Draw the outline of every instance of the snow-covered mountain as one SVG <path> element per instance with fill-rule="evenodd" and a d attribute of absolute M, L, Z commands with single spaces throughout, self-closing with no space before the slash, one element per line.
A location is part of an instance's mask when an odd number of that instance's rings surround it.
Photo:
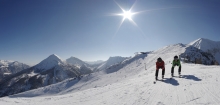
<path fill-rule="evenodd" d="M 215 62 L 215 57 L 210 53 L 209 52 L 205 52 L 193 46 L 191 46 L 187 45 L 185 49 L 186 49 L 184 53 L 180 54 L 180 56 L 181 60 L 187 63 L 196 63 L 208 65 L 211 65 L 214 60 Z"/>
<path fill-rule="evenodd" d="M 89 69 L 84 66 L 81 68 L 76 67 L 76 66 L 65 63 L 57 56 L 57 55 L 53 54 L 51 55 L 42 61 L 38 64 L 28 69 L 24 70 L 23 71 L 10 76 L 10 77 L 5 80 L 0 82 L 0 94 L 1 98 L 3 96 L 10 95 L 26 91 L 46 86 L 57 83 L 69 78 L 74 78 L 79 77 L 82 75 L 88 74 L 92 72 L 91 70 L 87 70 Z"/>
<path fill-rule="evenodd" d="M 220 64 L 220 41 L 213 41 L 208 39 L 202 38 L 200 38 L 196 40 L 191 42 L 192 43 L 187 44 L 193 46 L 205 52 L 211 53 Z"/>
<path fill-rule="evenodd" d="M 204 60 L 208 60 L 215 59 L 211 54 L 201 50 L 193 46 L 186 44 L 173 44 L 175 45 L 170 45 L 151 52 L 147 52 L 146 54 L 138 54 L 133 57 L 125 59 L 118 63 L 115 63 L 103 70 L 86 75 L 79 79 L 70 78 L 58 83 L 51 85 L 17 94 L 13 95 L 13 96 L 1 98 L 0 103 L 6 105 L 16 104 L 20 105 L 39 104 L 43 105 L 54 104 L 76 105 L 101 104 L 111 105 L 115 104 L 119 105 L 123 104 L 146 105 L 158 105 L 162 104 L 171 105 L 183 105 L 188 104 L 192 105 L 197 104 L 209 104 L 218 105 L 220 102 L 220 90 L 218 89 L 220 85 L 219 81 L 220 81 L 219 73 L 218 72 L 220 68 L 219 66 L 208 66 L 182 62 L 182 78 L 178 78 L 174 77 L 170 79 L 170 75 L 172 65 L 171 63 L 175 55 L 179 55 L 181 59 L 186 55 L 192 57 L 191 59 L 198 57 L 202 58 Z M 155 78 L 155 63 L 158 57 L 160 57 L 164 60 L 165 64 L 165 79 L 162 81 L 157 81 L 156 84 L 152 84 Z M 175 66 L 174 71 L 174 75 L 177 75 L 177 69 Z M 161 71 L 159 71 L 159 79 L 161 79 Z"/>
<path fill-rule="evenodd" d="M 105 70 L 106 69 L 111 66 L 119 63 L 125 60 L 126 59 L 128 59 L 128 57 L 114 56 L 116 57 L 111 57 L 106 61 L 102 63 L 99 67 L 97 67 L 95 71 Z"/>
<path fill-rule="evenodd" d="M 81 60 L 75 57 L 71 57 L 67 59 L 66 58 L 66 62 L 70 64 L 74 65 L 80 68 L 82 65 L 88 65 L 88 64 Z"/>
<path fill-rule="evenodd" d="M 69 79 L 59 83 L 35 90 L 33 90 L 18 94 L 13 96 L 14 97 L 22 96 L 23 97 L 29 97 L 46 95 L 50 95 L 61 94 L 63 95 L 71 93 L 72 94 L 76 94 L 76 92 L 83 92 L 88 90 L 88 91 L 94 88 L 99 89 L 101 89 L 105 87 L 108 88 L 109 86 L 112 88 L 117 85 L 130 83 L 129 81 L 131 81 L 135 80 L 140 77 L 148 77 L 148 79 L 147 78 L 143 78 L 141 79 L 148 80 L 153 80 L 154 79 L 155 63 L 157 58 L 160 57 L 165 61 L 166 65 L 171 65 L 170 63 L 173 59 L 173 56 L 178 55 L 179 55 L 185 51 L 185 47 L 181 44 L 177 44 L 175 45 L 171 45 L 152 52 L 148 52 L 145 54 L 138 54 L 135 56 L 131 58 L 127 58 L 122 60 L 121 62 L 115 63 L 103 70 L 99 72 L 95 72 L 91 74 L 83 76 L 81 80 L 75 79 Z M 147 68 L 148 73 L 145 73 L 145 72 Z M 110 58 L 114 60 L 114 57 Z M 152 81 L 148 81 L 151 83 L 152 85 Z M 170 66 L 168 67 L 171 68 Z M 112 85 L 113 87 L 110 86 Z"/>
<path fill-rule="evenodd" d="M 126 59 L 119 63 L 113 65 L 102 71 L 93 73 L 89 75 L 86 75 L 79 80 L 77 79 L 68 79 L 64 81 L 52 85 L 18 94 L 8 97 L 1 98 L 0 103 L 6 105 L 16 104 L 19 105 L 37 104 L 46 105 L 50 104 L 81 105 L 94 105 L 98 104 L 113 105 L 115 104 L 120 105 L 124 104 L 133 105 L 183 105 L 206 104 L 218 105 L 220 102 L 220 89 L 219 91 L 220 82 L 219 72 L 220 66 L 210 66 L 191 64 L 186 63 L 182 62 L 182 78 L 172 77 L 174 78 L 170 79 L 170 70 L 172 66 L 171 62 L 172 62 L 174 56 L 183 54 L 189 52 L 193 52 L 200 55 L 202 51 L 192 46 L 181 44 L 176 44 L 174 45 L 169 45 L 155 51 L 144 54 L 138 54 L 131 58 Z M 152 84 L 155 78 L 155 63 L 158 57 L 160 57 L 164 60 L 166 65 L 165 78 L 163 81 L 157 81 L 156 84 Z M 177 75 L 177 68 L 174 68 L 174 75 Z M 159 79 L 161 79 L 161 71 L 159 71 Z"/>
<path fill-rule="evenodd" d="M 3 78 L 8 76 L 19 72 L 30 67 L 30 66 L 23 63 L 21 63 L 17 61 L 12 61 L 4 60 L 0 60 L 0 80 L 3 79 Z"/>
<path fill-rule="evenodd" d="M 58 65 L 64 65 L 64 63 L 60 58 L 60 57 L 55 54 L 53 54 L 51 55 L 45 59 L 35 66 L 36 71 L 34 72 L 41 72 L 45 70 L 48 70 Z"/>
<path fill-rule="evenodd" d="M 88 74 L 92 73 L 92 71 L 91 67 L 86 66 L 88 65 L 83 64 L 79 69 L 79 72 L 82 74 Z"/>
<path fill-rule="evenodd" d="M 82 74 L 87 74 L 91 73 L 94 67 L 77 58 L 75 57 L 71 57 L 67 59 L 66 58 L 66 63 L 73 65 L 79 68 L 79 72 Z"/>

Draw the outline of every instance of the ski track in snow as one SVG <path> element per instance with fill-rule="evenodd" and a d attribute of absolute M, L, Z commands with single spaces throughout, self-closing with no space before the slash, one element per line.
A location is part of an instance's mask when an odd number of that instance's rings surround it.
<path fill-rule="evenodd" d="M 90 80 L 79 81 L 76 85 L 56 95 L 49 95 L 33 97 L 18 97 L 14 98 L 6 97 L 0 98 L 0 104 L 3 105 L 49 105 L 53 104 L 54 105 L 218 105 L 220 102 L 220 92 L 219 88 L 220 86 L 219 79 L 220 71 L 219 73 L 220 67 L 218 66 L 209 66 L 190 64 L 182 64 L 182 78 L 176 77 L 170 78 L 170 73 L 171 63 L 166 65 L 165 81 L 157 81 L 156 84 L 153 84 L 155 72 L 154 66 L 145 70 L 145 66 L 143 62 L 147 62 L 146 59 L 138 63 L 134 63 L 129 65 L 116 72 L 109 74 L 103 74 L 103 76 L 95 76 Z M 178 74 L 177 67 L 175 67 L 174 76 Z M 161 71 L 160 69 L 158 78 L 161 79 Z M 125 73 L 127 75 L 124 77 Z"/>

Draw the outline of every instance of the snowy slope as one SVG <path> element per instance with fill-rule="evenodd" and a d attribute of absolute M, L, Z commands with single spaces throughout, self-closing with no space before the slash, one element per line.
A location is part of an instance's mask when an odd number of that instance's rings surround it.
<path fill-rule="evenodd" d="M 220 102 L 220 94 L 219 96 L 220 91 L 218 88 L 220 85 L 219 81 L 220 81 L 219 77 L 220 73 L 218 72 L 220 68 L 216 66 L 208 66 L 189 64 L 183 64 L 184 69 L 183 70 L 183 78 L 173 78 L 172 80 L 168 79 L 169 75 L 168 69 L 166 75 L 164 82 L 160 81 L 153 85 L 154 72 L 151 70 L 147 71 L 142 69 L 141 72 L 136 75 L 131 77 L 127 77 L 126 79 L 120 80 L 121 78 L 118 78 L 120 81 L 102 86 L 97 85 L 96 87 L 81 90 L 81 87 L 74 88 L 79 91 L 71 92 L 71 91 L 67 94 L 48 96 L 34 97 L 27 96 L 29 97 L 18 97 L 19 95 L 14 98 L 6 97 L 0 99 L 0 104 L 9 105 L 15 104 L 18 105 L 33 105 L 37 104 L 44 105 L 51 105 L 49 104 L 58 105 L 91 105 L 103 105 L 101 104 L 110 105 L 124 105 L 122 104 L 131 105 L 188 105 L 203 104 L 218 105 Z M 42 92 L 41 94 L 44 94 L 54 88 L 50 87 L 47 91 Z M 107 77 L 108 81 L 109 80 L 117 77 L 111 77 Z M 59 93 L 59 89 L 55 89 L 58 91 L 52 91 L 55 93 Z M 105 78 L 100 78 L 100 80 L 96 80 L 97 82 Z M 171 65 L 168 65 L 167 68 L 171 68 Z M 72 84 L 76 81 L 73 81 Z M 39 91 L 35 91 L 36 93 Z"/>
<path fill-rule="evenodd" d="M 206 52 L 208 52 L 212 54 L 219 63 L 220 61 L 220 41 L 213 41 L 208 39 L 202 38 L 200 38 L 188 44 L 189 45 L 193 46 Z"/>
<path fill-rule="evenodd" d="M 57 85 L 53 85 L 56 87 L 59 87 L 59 90 L 63 90 L 63 91 L 59 93 L 62 94 L 69 93 L 70 91 L 74 92 L 79 90 L 76 88 L 80 87 L 81 90 L 85 90 L 91 88 L 103 86 L 111 84 L 116 82 L 121 81 L 127 78 L 128 77 L 132 77 L 137 75 L 141 70 L 145 70 L 145 62 L 146 64 L 146 68 L 149 69 L 153 67 L 153 69 L 155 69 L 154 67 L 157 57 L 161 56 L 166 63 L 167 64 L 172 61 L 173 56 L 176 55 L 177 55 L 185 51 L 185 48 L 181 45 L 183 44 L 177 44 L 175 45 L 167 46 L 156 51 L 145 54 L 141 54 L 137 55 L 132 58 L 129 58 L 117 64 L 110 66 L 110 68 L 103 70 L 99 72 L 94 73 L 90 75 L 84 76 L 77 84 L 69 85 L 71 86 L 67 85 L 64 82 L 64 85 L 57 84 L 59 85 L 55 86 Z M 32 91 L 29 91 L 28 94 L 32 94 L 34 96 L 35 93 L 39 94 L 37 91 L 36 93 L 33 89 L 33 94 Z M 44 93 L 42 92 L 49 90 L 47 89 L 42 89 L 40 93 Z M 57 90 L 50 90 L 53 91 L 57 92 Z M 52 89 L 56 89 L 58 88 L 54 88 Z M 41 94 L 39 95 L 43 95 L 45 94 Z M 69 87 L 67 87 L 65 86 L 69 86 Z M 53 93 L 56 94 L 58 93 Z"/>
<path fill-rule="evenodd" d="M 96 72 L 97 71 L 104 70 L 111 66 L 112 65 L 119 63 L 123 61 L 129 57 L 114 56 L 116 57 L 111 57 L 106 61 L 98 67 L 97 68 Z"/>
<path fill-rule="evenodd" d="M 18 105 L 51 105 L 49 104 L 58 105 L 103 105 L 101 104 L 110 105 L 188 105 L 203 104 L 218 105 L 220 102 L 220 89 L 219 91 L 220 82 L 219 84 L 220 79 L 219 74 L 220 66 L 208 66 L 182 63 L 182 70 L 183 78 L 177 78 L 169 79 L 170 75 L 171 63 L 174 55 L 179 55 L 187 50 L 185 45 L 179 44 L 167 46 L 156 51 L 145 54 L 139 54 L 132 58 L 126 60 L 115 66 L 110 68 L 111 73 L 107 73 L 106 71 L 102 71 L 94 73 L 87 75 L 80 79 L 69 79 L 59 83 L 33 90 L 18 94 L 13 96 L 1 98 L 0 100 L 0 104 L 9 105 L 15 104 Z M 153 84 L 155 71 L 155 62 L 158 57 L 162 57 L 166 64 L 165 81 L 159 81 L 155 84 Z M 176 67 L 174 75 L 177 75 L 177 69 Z M 161 70 L 159 73 L 159 80 L 161 77 Z M 146 66 L 147 70 L 145 70 L 145 62 Z"/>

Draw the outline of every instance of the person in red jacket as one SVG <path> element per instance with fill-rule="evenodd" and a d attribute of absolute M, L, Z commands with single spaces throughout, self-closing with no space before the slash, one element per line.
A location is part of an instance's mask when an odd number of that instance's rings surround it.
<path fill-rule="evenodd" d="M 155 77 L 156 75 L 156 80 L 158 80 L 158 77 L 159 69 L 162 69 L 162 78 L 164 78 L 165 70 L 165 64 L 163 60 L 159 57 L 157 60 L 156 65 L 156 70 Z"/>

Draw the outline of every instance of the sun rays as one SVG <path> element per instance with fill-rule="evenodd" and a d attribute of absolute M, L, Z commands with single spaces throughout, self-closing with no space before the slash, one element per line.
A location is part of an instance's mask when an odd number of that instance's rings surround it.
<path fill-rule="evenodd" d="M 130 9 L 128 10 L 123 9 L 121 5 L 120 5 L 114 0 L 114 1 L 121 10 L 123 12 L 119 13 L 115 13 L 110 15 L 113 16 L 121 16 L 122 18 L 122 19 L 119 24 L 117 29 L 113 37 L 114 38 L 120 29 L 125 20 L 129 20 L 129 22 L 131 22 L 136 28 L 137 26 L 137 29 L 141 32 L 141 36 L 144 37 L 146 36 L 144 32 L 133 19 L 133 17 L 137 14 L 148 12 L 162 10 L 169 9 L 180 8 L 182 7 L 172 7 L 160 8 L 145 10 L 140 11 L 136 12 L 132 11 L 132 10 L 134 7 L 137 1 L 138 0 L 135 0 L 135 1 L 132 5 Z"/>
<path fill-rule="evenodd" d="M 122 11 L 122 13 L 111 14 L 114 16 L 119 16 L 123 17 L 120 23 L 119 24 L 119 25 L 113 37 L 117 34 L 120 28 L 125 20 L 128 20 L 142 32 L 143 35 L 143 31 L 139 28 L 137 24 L 132 18 L 133 16 L 139 13 L 142 13 L 140 12 L 132 12 L 132 10 L 136 2 L 132 5 L 130 9 L 126 11 L 126 10 L 121 7 L 116 1 L 114 1 Z"/>

